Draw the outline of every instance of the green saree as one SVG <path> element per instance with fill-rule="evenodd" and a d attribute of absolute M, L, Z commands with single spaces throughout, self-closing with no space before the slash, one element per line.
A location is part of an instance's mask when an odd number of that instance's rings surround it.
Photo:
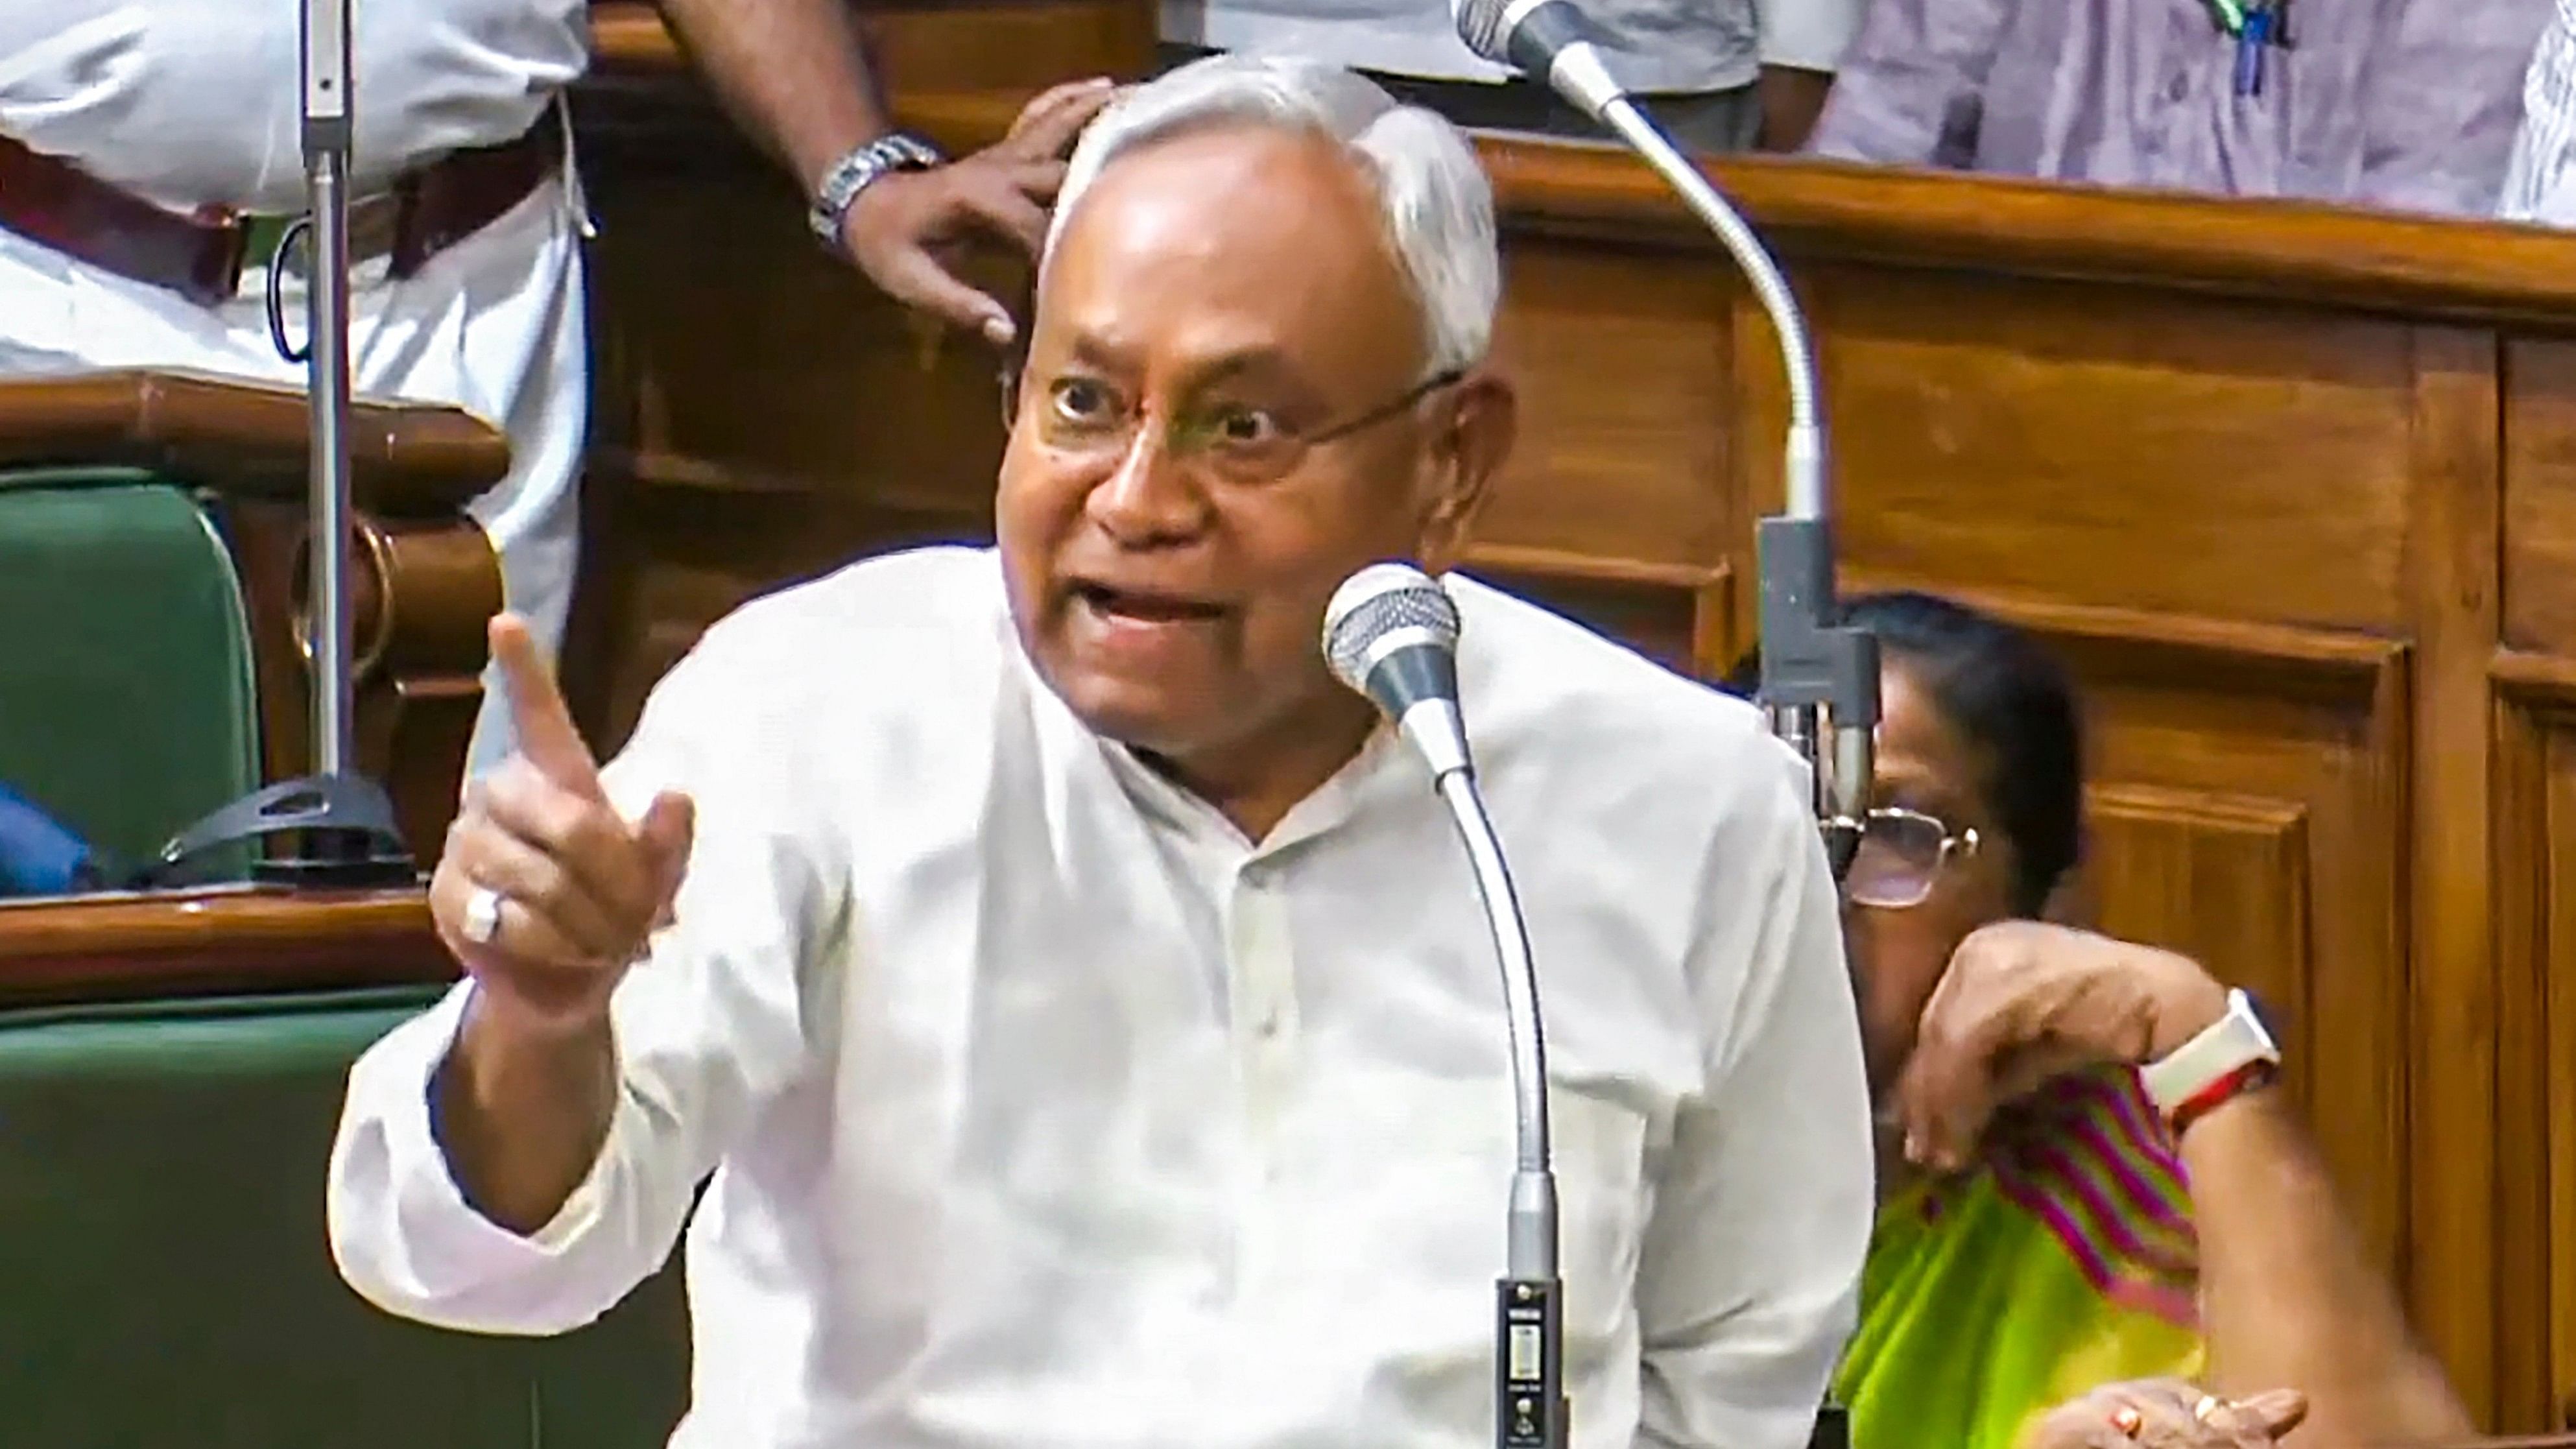
<path fill-rule="evenodd" d="M 1861 1323 L 1836 1379 L 1836 1398 L 1849 1410 L 1853 1449 L 2013 1449 L 2028 1423 L 2046 1410 L 2111 1381 L 2199 1374 L 2203 1357 L 2194 1300 L 2196 1255 L 2181 1164 L 2132 1071 L 2063 1078 L 1996 1125 L 1986 1162 L 1964 1178 L 1914 1184 L 1882 1205 L 1863 1275 Z"/>

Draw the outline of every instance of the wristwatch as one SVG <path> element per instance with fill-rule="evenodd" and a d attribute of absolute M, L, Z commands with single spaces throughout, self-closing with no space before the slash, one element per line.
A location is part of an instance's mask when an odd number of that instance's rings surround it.
<path fill-rule="evenodd" d="M 2190 1121 L 2238 1094 L 2269 1082 L 2277 1073 L 2283 1056 L 2261 1005 L 2249 991 L 2233 989 L 2228 994 L 2226 1011 L 2220 1019 L 2164 1057 L 2142 1068 L 2141 1077 L 2145 1091 L 2177 1135 Z"/>
<path fill-rule="evenodd" d="M 891 172 L 929 169 L 942 164 L 943 158 L 929 143 L 905 133 L 891 132 L 855 148 L 827 170 L 811 202 L 808 221 L 817 238 L 836 252 L 845 250 L 843 227 L 848 211 L 865 188 Z"/>

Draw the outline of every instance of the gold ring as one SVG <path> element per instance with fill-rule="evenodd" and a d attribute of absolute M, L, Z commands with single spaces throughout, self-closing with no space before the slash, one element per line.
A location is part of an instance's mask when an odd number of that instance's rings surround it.
<path fill-rule="evenodd" d="M 2213 1423 L 2217 1414 L 2228 1406 L 2225 1401 L 2213 1395 L 2203 1394 L 2196 1403 L 2193 1412 L 2193 1418 L 2204 1424 Z"/>
<path fill-rule="evenodd" d="M 2133 1439 L 2139 1436 L 2144 1426 L 2144 1415 L 2133 1405 L 2122 1405 L 2110 1414 L 2111 1426 L 2124 1437 Z"/>

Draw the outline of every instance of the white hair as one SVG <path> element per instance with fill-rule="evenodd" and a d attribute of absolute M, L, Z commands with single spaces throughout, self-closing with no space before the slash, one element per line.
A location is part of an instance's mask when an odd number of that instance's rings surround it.
<path fill-rule="evenodd" d="M 1071 157 L 1046 238 L 1050 254 L 1087 191 L 1118 156 L 1178 134 L 1231 122 L 1322 135 L 1346 152 L 1373 186 L 1387 238 L 1419 307 L 1429 375 L 1461 369 L 1482 361 L 1489 347 L 1500 294 L 1500 267 L 1490 184 L 1472 148 L 1450 121 L 1424 108 L 1400 105 L 1378 85 L 1346 69 L 1314 61 L 1222 53 L 1182 66 L 1125 94 L 1089 126 Z"/>

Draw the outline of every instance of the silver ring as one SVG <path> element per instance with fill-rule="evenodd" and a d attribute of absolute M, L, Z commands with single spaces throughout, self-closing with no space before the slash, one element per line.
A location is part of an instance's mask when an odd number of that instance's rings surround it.
<path fill-rule="evenodd" d="M 487 887 L 477 886 L 467 897 L 462 908 L 461 933 L 470 942 L 477 945 L 489 945 L 495 938 L 500 928 L 502 907 L 505 899 L 500 892 Z"/>

